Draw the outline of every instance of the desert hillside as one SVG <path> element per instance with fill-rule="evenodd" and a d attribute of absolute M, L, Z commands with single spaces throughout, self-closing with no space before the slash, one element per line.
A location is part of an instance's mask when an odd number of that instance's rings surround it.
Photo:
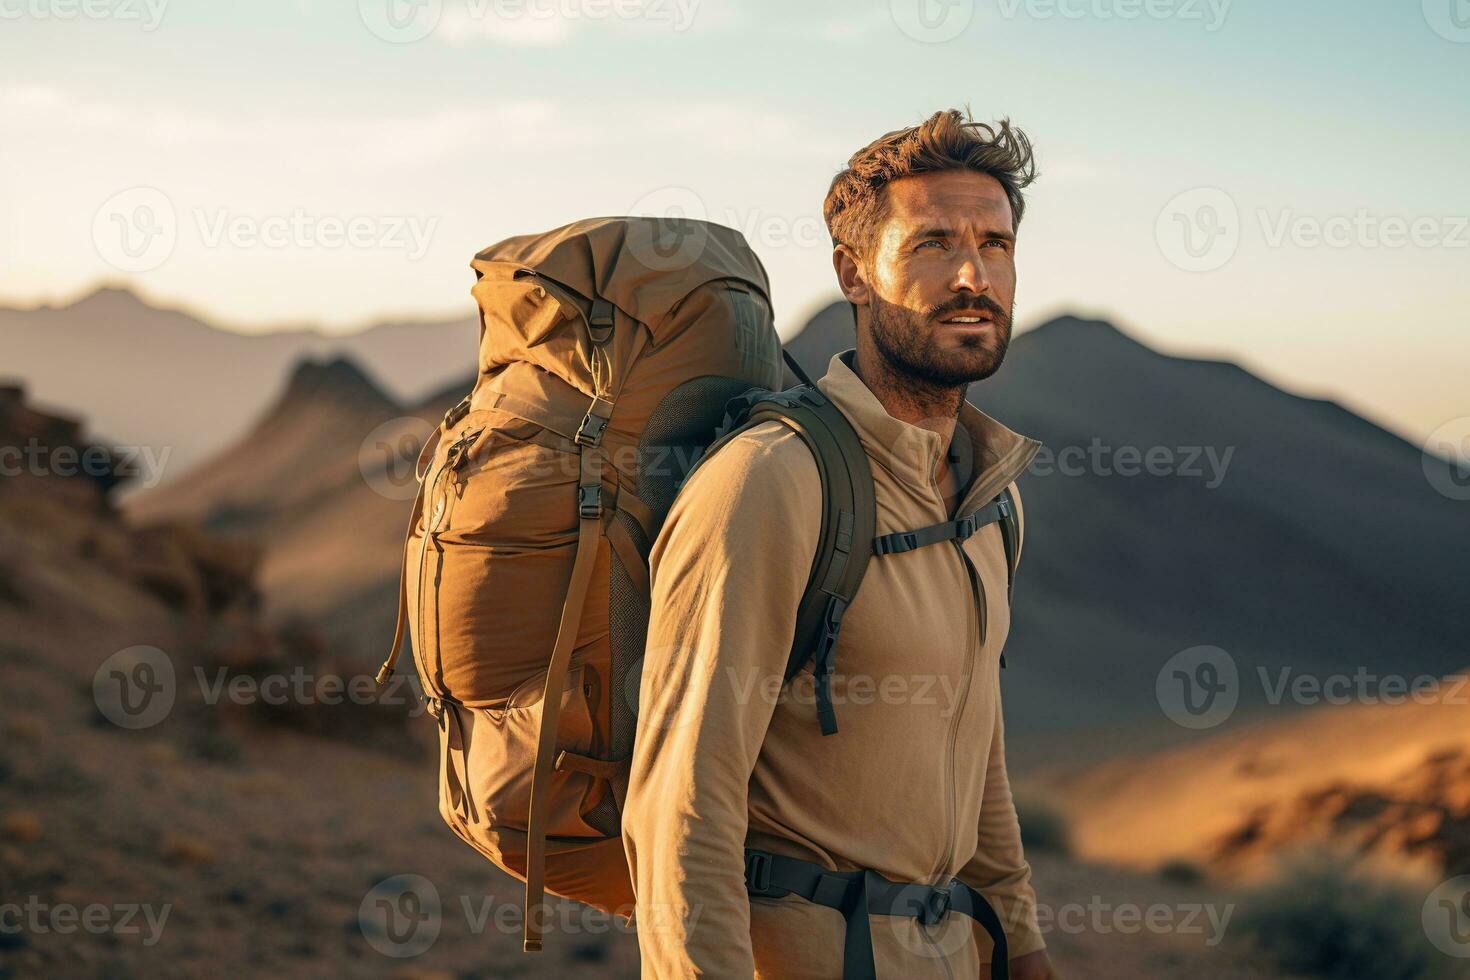
<path fill-rule="evenodd" d="M 128 475 L 114 461 L 74 478 L 44 467 L 0 482 L 0 896 L 42 916 L 62 908 L 107 910 L 117 927 L 98 933 L 33 927 L 0 931 L 0 980 L 40 977 L 238 976 L 257 972 L 279 977 L 357 976 L 406 980 L 638 975 L 637 939 L 626 926 L 568 903 L 558 911 L 543 955 L 520 954 L 519 884 L 490 868 L 443 825 L 436 810 L 436 733 L 409 688 L 361 699 L 340 697 L 369 676 L 337 656 L 309 621 L 270 625 L 262 618 L 256 550 L 183 524 L 123 522 L 111 494 Z M 1174 976 L 1251 980 L 1286 977 L 1228 924 L 1235 898 L 1227 892 L 1087 865 L 1038 845 L 1033 857 L 1040 900 L 1059 925 L 1044 927 L 1063 975 L 1111 980 Z M 111 461 L 111 450 L 88 439 L 78 421 L 35 410 L 15 387 L 0 389 L 0 445 L 37 444 Z M 1158 907 L 1189 927 L 1138 935 L 1123 916 Z M 326 365 L 300 379 L 303 388 L 342 382 L 341 369 Z M 299 690 L 283 703 L 268 699 L 274 681 Z M 1105 899 L 1108 920 L 1088 919 Z M 1197 912 L 1208 901 L 1214 920 Z"/>
<path fill-rule="evenodd" d="M 1034 779 L 1027 788 L 1054 800 L 1065 813 L 1079 857 L 1151 870 L 1173 861 L 1190 861 L 1224 874 L 1248 879 L 1272 871 L 1285 856 L 1321 844 L 1443 877 L 1470 874 L 1470 672 L 1460 672 L 1433 686 L 1425 678 L 1420 695 L 1384 695 L 1402 703 L 1331 705 L 1160 753 L 1131 757 L 1081 771 L 1058 771 Z"/>

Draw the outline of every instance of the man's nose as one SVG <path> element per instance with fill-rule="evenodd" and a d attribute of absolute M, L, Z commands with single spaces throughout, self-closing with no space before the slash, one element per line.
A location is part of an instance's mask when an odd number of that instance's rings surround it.
<path fill-rule="evenodd" d="M 963 249 L 958 256 L 958 260 L 950 286 L 952 291 L 960 292 L 984 293 L 990 289 L 984 266 L 976 249 Z"/>

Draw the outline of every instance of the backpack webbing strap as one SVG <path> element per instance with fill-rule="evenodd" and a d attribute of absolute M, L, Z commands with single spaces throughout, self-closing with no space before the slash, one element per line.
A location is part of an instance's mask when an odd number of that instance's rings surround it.
<path fill-rule="evenodd" d="M 804 385 L 781 392 L 751 392 L 731 402 L 749 404 L 748 425 L 774 419 L 794 430 L 811 449 L 821 478 L 824 502 L 821 532 L 808 585 L 799 603 L 793 645 L 784 677 L 788 681 L 811 659 L 814 664 L 815 695 L 819 722 L 824 736 L 838 731 L 831 695 L 831 682 L 835 667 L 835 650 L 844 612 L 857 593 L 870 558 L 876 514 L 874 487 L 867 454 L 846 416 L 817 388 Z"/>
<path fill-rule="evenodd" d="M 957 520 L 941 523 L 910 531 L 895 532 L 875 538 L 873 550 L 875 555 L 882 555 L 902 553 L 932 544 L 953 539 L 964 541 L 984 526 L 1007 519 L 1012 511 L 1008 494 L 1003 494 L 978 511 Z M 1006 546 L 1008 569 L 1011 565 L 1012 548 L 1008 540 Z"/>
<path fill-rule="evenodd" d="M 982 893 L 956 878 L 942 885 L 894 882 L 872 870 L 838 872 L 805 860 L 746 847 L 745 879 L 748 894 L 764 897 L 783 897 L 792 893 L 811 902 L 843 912 L 846 922 L 842 971 L 842 980 L 876 980 L 869 915 L 874 914 L 914 917 L 929 927 L 940 923 L 949 911 L 968 915 L 983 926 L 994 942 L 990 973 L 992 980 L 1009 980 L 1009 948 L 1001 920 Z"/>
<path fill-rule="evenodd" d="M 585 446 L 580 453 L 578 547 L 543 690 L 536 756 L 532 776 L 528 823 L 523 951 L 540 952 L 544 930 L 544 887 L 547 805 L 563 691 L 598 552 L 602 529 L 600 452 Z"/>
<path fill-rule="evenodd" d="M 1013 599 L 1013 590 L 1017 564 L 1021 529 L 1011 490 L 1009 486 L 1001 492 L 996 502 L 1004 506 L 1000 524 L 1007 565 L 1008 579 L 1008 603 Z"/>
<path fill-rule="evenodd" d="M 561 701 L 593 573 L 599 556 L 599 538 L 605 533 L 601 438 L 626 378 L 650 337 L 646 328 L 639 329 L 626 362 L 627 370 L 615 381 L 610 398 L 594 397 L 578 433 L 579 473 L 576 502 L 579 521 L 577 551 L 543 689 L 537 748 L 531 781 L 528 819 L 523 947 L 524 952 L 541 952 L 545 917 L 545 889 L 546 827 L 551 777 L 555 764 Z M 612 304 L 596 300 L 589 323 L 595 359 L 612 336 Z M 598 410 L 605 409 L 606 418 Z"/>

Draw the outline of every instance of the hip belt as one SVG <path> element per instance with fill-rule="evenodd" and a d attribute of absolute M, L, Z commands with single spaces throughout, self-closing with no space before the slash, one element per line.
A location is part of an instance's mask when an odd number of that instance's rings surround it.
<path fill-rule="evenodd" d="M 926 925 L 938 924 L 949 910 L 969 916 L 981 924 L 992 938 L 995 948 L 991 965 L 991 980 L 1009 980 L 1006 937 L 1000 919 L 981 893 L 955 878 L 943 885 L 894 882 L 871 870 L 836 872 L 809 861 L 747 847 L 745 873 L 747 892 L 753 896 L 779 898 L 792 893 L 816 904 L 842 911 L 846 920 L 842 980 L 876 980 L 868 914 L 898 915 L 916 918 Z"/>

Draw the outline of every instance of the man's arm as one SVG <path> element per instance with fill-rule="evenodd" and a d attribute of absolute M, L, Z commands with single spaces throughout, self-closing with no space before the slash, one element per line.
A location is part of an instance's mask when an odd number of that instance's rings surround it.
<path fill-rule="evenodd" d="M 995 721 L 978 830 L 977 853 L 959 873 L 961 880 L 984 893 L 995 907 L 1007 934 L 1009 956 L 1013 960 L 1044 949 L 1045 945 L 1037 920 L 1035 895 L 1030 883 L 1031 871 L 1024 857 L 1019 824 L 1010 787 L 1005 755 L 1002 699 L 997 691 Z M 1020 530 L 1016 560 L 1018 564 L 1024 541 L 1024 509 L 1018 487 L 1013 482 L 1010 487 Z"/>
<path fill-rule="evenodd" d="M 744 874 L 748 782 L 768 727 L 794 635 L 798 604 L 810 573 L 821 521 L 820 479 L 813 456 L 797 434 L 771 422 L 737 437 L 699 467 L 677 498 L 650 554 L 651 608 L 641 687 L 637 737 L 623 822 L 624 837 L 635 889 L 637 925 L 645 977 L 750 977 L 754 972 Z"/>
<path fill-rule="evenodd" d="M 1037 918 L 1035 893 L 1030 883 L 1031 869 L 1025 859 L 1018 821 L 1005 764 L 1003 717 L 998 703 L 979 822 L 977 852 L 958 874 L 962 881 L 981 891 L 994 907 L 1005 929 L 1011 960 L 1045 948 Z"/>

